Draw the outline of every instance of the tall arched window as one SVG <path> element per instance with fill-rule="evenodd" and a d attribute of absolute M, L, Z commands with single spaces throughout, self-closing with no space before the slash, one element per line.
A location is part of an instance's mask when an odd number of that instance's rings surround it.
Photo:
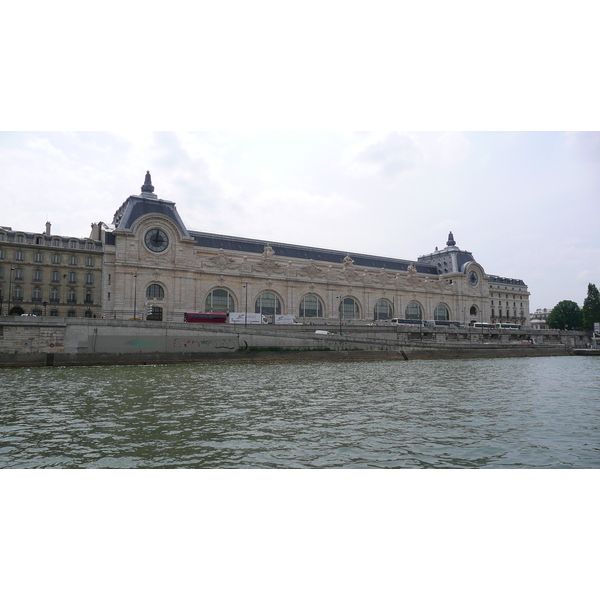
<path fill-rule="evenodd" d="M 421 308 L 419 304 L 415 302 L 410 302 L 406 308 L 405 313 L 405 319 L 413 319 L 422 320 L 422 312 Z"/>
<path fill-rule="evenodd" d="M 478 313 L 477 307 L 473 305 L 470 309 L 470 315 L 472 316 L 476 316 Z"/>
<path fill-rule="evenodd" d="M 146 298 L 163 299 L 164 297 L 164 289 L 158 284 L 152 284 L 147 287 L 146 293 Z"/>
<path fill-rule="evenodd" d="M 343 320 L 360 319 L 360 309 L 356 300 L 352 298 L 344 298 L 344 300 L 340 303 L 339 310 L 341 312 L 341 316 Z"/>
<path fill-rule="evenodd" d="M 390 320 L 393 316 L 393 312 L 391 303 L 387 300 L 381 299 L 376 304 L 374 310 L 374 320 Z"/>
<path fill-rule="evenodd" d="M 438 304 L 435 309 L 434 314 L 434 320 L 439 321 L 448 321 L 450 320 L 448 308 L 443 304 Z"/>
<path fill-rule="evenodd" d="M 263 292 L 257 299 L 255 305 L 255 312 L 266 315 L 282 314 L 281 303 L 278 297 L 273 292 Z"/>
<path fill-rule="evenodd" d="M 215 289 L 208 294 L 205 304 L 205 312 L 215 312 L 222 313 L 235 311 L 234 299 L 228 291 L 224 289 Z"/>
<path fill-rule="evenodd" d="M 321 300 L 317 296 L 313 295 L 306 295 L 300 302 L 299 312 L 299 316 L 303 318 L 319 317 L 323 317 L 323 306 Z"/>

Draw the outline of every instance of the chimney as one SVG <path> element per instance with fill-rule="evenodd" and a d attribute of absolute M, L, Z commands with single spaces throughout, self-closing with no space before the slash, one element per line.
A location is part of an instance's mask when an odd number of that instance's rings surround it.
<path fill-rule="evenodd" d="M 51 235 L 51 224 L 48 220 L 46 223 L 45 230 L 46 235 Z"/>

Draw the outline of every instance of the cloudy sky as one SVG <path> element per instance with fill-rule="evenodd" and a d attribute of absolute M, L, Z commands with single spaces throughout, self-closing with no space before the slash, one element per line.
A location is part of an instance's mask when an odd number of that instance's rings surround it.
<path fill-rule="evenodd" d="M 551 308 L 563 298 L 583 303 L 589 281 L 600 285 L 599 198 L 600 148 L 595 21 L 586 17 L 586 4 L 575 0 L 568 11 L 539 10 L 543 3 L 508 2 L 501 12 L 474 2 L 403 4 L 373 1 L 366 12 L 361 4 L 306 1 L 300 10 L 273 2 L 205 4 L 194 15 L 176 0 L 165 10 L 152 3 L 107 2 L 102 11 L 87 13 L 71 2 L 70 19 L 57 18 L 55 6 L 39 2 L 8 5 L 0 48 L 5 56 L 0 134 L 0 225 L 41 232 L 47 219 L 57 234 L 88 236 L 91 222 L 109 221 L 128 195 L 138 193 L 148 169 L 159 197 L 175 202 L 187 227 L 193 229 L 415 260 L 418 256 L 443 246 L 451 230 L 460 248 L 470 250 L 488 273 L 523 279 L 531 291 L 531 308 Z"/>
<path fill-rule="evenodd" d="M 111 222 L 115 211 L 129 194 L 139 194 L 146 170 L 150 170 L 157 195 L 175 202 L 187 227 L 193 229 L 408 259 L 444 246 L 450 230 L 461 249 L 468 249 L 490 274 L 524 279 L 531 291 L 532 308 L 551 307 L 564 298 L 583 303 L 589 281 L 600 286 L 600 234 L 592 224 L 600 222 L 600 134 L 564 132 L 367 132 L 211 133 L 165 132 L 137 134 L 116 131 L 96 133 L 5 132 L 0 134 L 0 225 L 39 233 L 49 219 L 56 234 L 88 236 L 92 221 Z"/>

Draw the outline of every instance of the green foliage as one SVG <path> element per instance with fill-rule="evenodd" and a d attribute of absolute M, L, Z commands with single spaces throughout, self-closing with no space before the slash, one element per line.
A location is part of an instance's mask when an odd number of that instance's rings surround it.
<path fill-rule="evenodd" d="M 588 293 L 586 298 L 584 301 L 582 310 L 583 324 L 584 329 L 589 330 L 593 330 L 594 323 L 600 323 L 600 293 L 596 285 L 590 283 L 588 286 Z"/>
<path fill-rule="evenodd" d="M 562 300 L 552 310 L 548 316 L 546 322 L 549 328 L 554 329 L 581 329 L 582 325 L 582 312 L 577 303 L 569 300 Z"/>

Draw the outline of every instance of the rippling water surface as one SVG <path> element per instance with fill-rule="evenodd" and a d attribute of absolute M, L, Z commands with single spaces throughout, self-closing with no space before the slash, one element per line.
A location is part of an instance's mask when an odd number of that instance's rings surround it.
<path fill-rule="evenodd" d="M 0 467 L 25 468 L 399 468 L 448 467 L 515 468 L 587 468 L 600 466 L 600 361 L 594 357 L 553 357 L 543 358 L 402 361 L 372 361 L 244 364 L 232 363 L 181 365 L 0 369 Z"/>

